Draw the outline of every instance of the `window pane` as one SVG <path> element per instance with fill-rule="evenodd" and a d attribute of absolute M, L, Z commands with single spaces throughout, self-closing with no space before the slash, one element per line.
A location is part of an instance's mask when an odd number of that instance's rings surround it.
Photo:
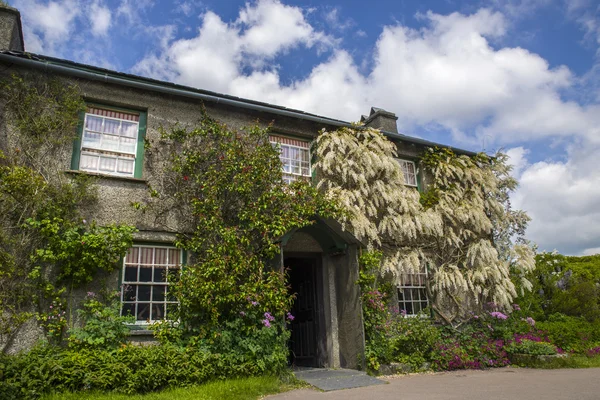
<path fill-rule="evenodd" d="M 84 131 L 83 140 L 83 147 L 100 148 L 100 144 L 102 136 L 102 134 L 93 132 L 86 130 Z"/>
<path fill-rule="evenodd" d="M 103 132 L 115 135 L 119 135 L 120 122 L 119 120 L 105 119 L 104 124 Z"/>
<path fill-rule="evenodd" d="M 124 136 L 131 138 L 135 138 L 137 137 L 138 129 L 138 124 L 135 122 L 122 121 L 121 134 Z"/>
<path fill-rule="evenodd" d="M 102 124 L 103 118 L 87 114 L 85 120 L 85 129 L 100 132 L 102 131 Z"/>
<path fill-rule="evenodd" d="M 131 282 L 136 282 L 137 280 L 137 270 L 138 270 L 137 266 L 126 266 L 125 269 L 124 281 Z"/>
<path fill-rule="evenodd" d="M 119 150 L 120 152 L 131 153 L 135 153 L 136 141 L 137 140 L 128 138 L 123 137 L 121 137 Z"/>
<path fill-rule="evenodd" d="M 152 320 L 163 320 L 165 317 L 165 305 L 163 304 L 154 304 L 156 303 L 152 304 Z"/>
<path fill-rule="evenodd" d="M 179 265 L 180 263 L 181 254 L 179 249 L 170 249 L 169 252 L 169 265 Z"/>
<path fill-rule="evenodd" d="M 138 303 L 137 317 L 136 319 L 140 321 L 150 320 L 150 304 L 148 303 Z"/>
<path fill-rule="evenodd" d="M 119 144 L 120 140 L 118 136 L 108 135 L 103 135 L 102 139 L 101 148 L 101 149 L 105 150 L 114 151 L 118 151 L 119 149 Z"/>
<path fill-rule="evenodd" d="M 143 264 L 152 264 L 153 262 L 153 253 L 154 249 L 152 248 L 147 247 L 144 247 L 140 248 L 141 253 L 140 258 L 140 263 Z"/>
<path fill-rule="evenodd" d="M 83 154 L 81 155 L 80 164 L 80 169 L 90 171 L 97 171 L 98 169 L 99 158 L 100 157 L 87 154 Z"/>
<path fill-rule="evenodd" d="M 135 315 L 135 303 L 125 303 L 122 305 L 121 314 L 124 316 L 131 316 Z"/>
<path fill-rule="evenodd" d="M 164 248 L 156 248 L 155 251 L 155 259 L 154 261 L 155 265 L 166 265 L 167 263 L 167 258 L 168 250 Z"/>
<path fill-rule="evenodd" d="M 124 285 L 123 288 L 123 301 L 135 301 L 136 299 L 136 286 L 128 285 Z"/>
<path fill-rule="evenodd" d="M 139 248 L 137 247 L 132 247 L 134 248 L 130 248 L 127 254 L 125 262 L 129 264 L 136 263 L 138 262 Z"/>
<path fill-rule="evenodd" d="M 115 158 L 109 158 L 101 156 L 100 158 L 100 162 L 99 169 L 100 171 L 115 172 L 116 160 Z"/>
<path fill-rule="evenodd" d="M 167 271 L 165 267 L 161 266 L 155 266 L 154 271 L 154 277 L 153 282 L 165 282 L 166 280 L 166 275 Z"/>
<path fill-rule="evenodd" d="M 150 266 L 140 266 L 139 277 L 139 281 L 142 282 L 151 282 L 152 280 L 152 267 Z"/>
<path fill-rule="evenodd" d="M 137 301 L 150 301 L 151 286 L 147 285 L 138 285 L 138 296 Z"/>
<path fill-rule="evenodd" d="M 153 287 L 152 300 L 153 301 L 161 302 L 165 301 L 165 292 L 166 286 L 158 285 Z"/>
<path fill-rule="evenodd" d="M 117 172 L 132 175 L 134 171 L 134 159 L 126 159 L 120 158 L 117 163 Z"/>

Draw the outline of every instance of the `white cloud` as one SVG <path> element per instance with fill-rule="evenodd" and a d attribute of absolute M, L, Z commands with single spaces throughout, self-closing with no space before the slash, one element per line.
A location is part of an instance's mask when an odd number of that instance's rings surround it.
<path fill-rule="evenodd" d="M 513 168 L 511 172 L 511 175 L 516 178 L 519 178 L 523 169 L 527 166 L 527 161 L 526 157 L 530 151 L 521 146 L 509 149 L 506 152 L 509 158 L 508 162 Z"/>
<path fill-rule="evenodd" d="M 256 68 L 263 67 L 265 62 L 300 45 L 311 47 L 317 45 L 330 47 L 334 40 L 321 32 L 315 31 L 305 19 L 300 8 L 283 5 L 277 0 L 260 0 L 254 4 L 247 4 L 240 12 L 239 17 L 234 23 L 226 23 L 216 14 L 209 11 L 202 16 L 198 35 L 191 39 L 181 39 L 173 41 L 170 45 L 160 49 L 159 53 L 147 56 L 134 67 L 134 71 L 162 79 L 174 80 L 180 83 L 230 93 L 233 88 L 232 82 L 238 78 L 242 80 L 247 77 L 242 74 L 243 67 L 250 66 Z M 268 72 L 253 74 L 262 81 L 264 74 L 277 74 L 273 69 Z"/>
<path fill-rule="evenodd" d="M 520 178 L 520 186 L 513 197 L 513 205 L 527 211 L 532 219 L 528 229 L 528 237 L 539 245 L 540 250 L 551 250 L 556 249 L 560 252 L 575 255 L 588 253 L 600 245 L 600 174 L 600 170 L 597 166 L 597 155 L 600 150 L 600 146 L 583 141 L 568 148 L 568 159 L 564 161 L 542 161 L 527 165 L 523 168 Z M 519 161 L 523 166 L 523 160 Z"/>
<path fill-rule="evenodd" d="M 97 0 L 90 5 L 88 11 L 88 17 L 90 21 L 92 33 L 96 36 L 105 36 L 107 33 L 111 25 L 111 19 L 112 15 L 109 8 L 101 4 Z"/>
<path fill-rule="evenodd" d="M 55 54 L 58 45 L 69 40 L 75 25 L 75 18 L 79 15 L 80 6 L 79 2 L 74 0 L 65 0 L 45 2 L 39 2 L 36 0 L 15 0 L 14 5 L 22 12 L 24 23 L 24 30 L 25 40 L 29 51 Z"/>

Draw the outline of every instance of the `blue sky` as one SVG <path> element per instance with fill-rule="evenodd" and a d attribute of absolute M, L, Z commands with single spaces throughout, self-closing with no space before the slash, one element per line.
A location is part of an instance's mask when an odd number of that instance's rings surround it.
<path fill-rule="evenodd" d="M 243 1 L 61 0 L 8 0 L 9 4 L 21 9 L 27 50 L 243 97 L 256 99 L 350 121 L 357 120 L 373 105 L 397 113 L 400 132 L 476 151 L 507 150 L 522 186 L 512 197 L 513 205 L 526 210 L 533 217 L 527 235 L 543 250 L 556 250 L 569 254 L 600 254 L 600 167 L 597 161 L 600 150 L 600 4 L 599 0 L 383 1 L 292 1 L 264 0 Z"/>

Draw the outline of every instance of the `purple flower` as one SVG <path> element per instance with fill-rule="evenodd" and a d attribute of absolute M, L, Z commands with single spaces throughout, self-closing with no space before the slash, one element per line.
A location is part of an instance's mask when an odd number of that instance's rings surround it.
<path fill-rule="evenodd" d="M 87 291 L 87 296 L 91 298 L 93 298 L 97 295 L 93 292 L 89 291 L 88 293 Z"/>
<path fill-rule="evenodd" d="M 265 312 L 264 315 L 265 319 L 269 321 L 274 321 L 275 319 L 269 312 Z"/>
<path fill-rule="evenodd" d="M 520 311 L 521 309 L 519 305 L 518 304 L 514 304 L 512 305 L 514 310 L 516 311 Z"/>
<path fill-rule="evenodd" d="M 257 306 L 259 303 L 257 301 L 253 301 L 251 302 L 252 306 Z"/>
<path fill-rule="evenodd" d="M 246 313 L 244 311 L 240 311 L 239 315 L 240 314 L 242 316 L 246 316 Z"/>
<path fill-rule="evenodd" d="M 495 311 L 490 313 L 491 316 L 498 319 L 505 320 L 509 317 L 508 316 L 500 312 Z"/>
<path fill-rule="evenodd" d="M 527 317 L 526 321 L 529 325 L 533 327 L 533 325 L 534 327 L 536 322 L 535 321 L 532 317 L 531 317 Z"/>
<path fill-rule="evenodd" d="M 270 321 L 267 319 L 263 320 L 262 321 L 263 325 L 268 328 L 271 327 Z"/>
<path fill-rule="evenodd" d="M 287 314 L 287 318 L 289 321 L 293 321 L 295 318 L 289 311 Z"/>

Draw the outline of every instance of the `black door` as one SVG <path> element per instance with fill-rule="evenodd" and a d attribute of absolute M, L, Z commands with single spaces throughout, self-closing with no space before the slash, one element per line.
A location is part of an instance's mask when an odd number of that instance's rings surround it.
<path fill-rule="evenodd" d="M 290 351 L 290 360 L 292 365 L 314 367 L 318 367 L 317 346 L 317 335 L 318 329 L 317 310 L 316 273 L 316 259 L 310 258 L 291 257 L 284 260 L 284 264 L 289 270 L 289 281 L 292 293 L 296 294 L 291 313 L 295 318 L 289 325 L 291 332 L 291 336 L 289 345 Z"/>

